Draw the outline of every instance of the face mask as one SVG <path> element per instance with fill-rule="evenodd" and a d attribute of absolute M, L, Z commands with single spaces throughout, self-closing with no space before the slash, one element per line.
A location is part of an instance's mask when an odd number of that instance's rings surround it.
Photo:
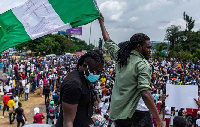
<path fill-rule="evenodd" d="M 85 78 L 90 82 L 95 82 L 99 79 L 100 75 L 96 75 L 92 73 L 91 74 L 88 68 L 89 76 L 86 76 L 86 74 L 84 74 Z"/>
<path fill-rule="evenodd" d="M 99 79 L 100 75 L 95 75 L 92 73 L 90 73 L 89 76 L 86 76 L 85 74 L 85 78 L 90 82 L 95 82 Z"/>

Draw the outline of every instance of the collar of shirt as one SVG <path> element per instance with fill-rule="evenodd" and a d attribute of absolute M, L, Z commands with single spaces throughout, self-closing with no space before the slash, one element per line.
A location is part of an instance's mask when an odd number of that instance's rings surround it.
<path fill-rule="evenodd" d="M 132 54 L 136 55 L 144 59 L 144 56 L 142 54 L 135 50 L 132 50 L 131 53 Z"/>

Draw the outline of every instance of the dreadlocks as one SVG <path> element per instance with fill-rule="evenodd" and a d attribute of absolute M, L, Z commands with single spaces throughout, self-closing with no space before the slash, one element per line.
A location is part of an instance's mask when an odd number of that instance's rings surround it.
<path fill-rule="evenodd" d="M 104 63 L 104 58 L 102 53 L 98 50 L 91 50 L 89 51 L 85 54 L 79 58 L 77 68 L 82 65 L 85 59 L 85 58 L 90 57 L 94 60 L 99 63 Z"/>
<path fill-rule="evenodd" d="M 146 40 L 150 40 L 150 38 L 146 35 L 142 33 L 136 33 L 138 34 L 134 34 L 130 39 L 130 41 L 127 41 L 119 44 L 119 48 L 120 48 L 117 53 L 118 53 L 117 56 L 117 61 L 120 67 L 120 68 L 124 66 L 125 65 L 127 65 L 127 59 L 129 58 L 131 51 L 137 48 L 138 44 L 143 45 Z"/>

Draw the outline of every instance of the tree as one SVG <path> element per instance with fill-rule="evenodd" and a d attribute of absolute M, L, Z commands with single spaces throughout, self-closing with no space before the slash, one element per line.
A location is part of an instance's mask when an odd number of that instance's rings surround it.
<path fill-rule="evenodd" d="M 155 55 L 159 60 L 160 57 L 163 58 L 166 56 L 165 52 L 162 51 L 165 50 L 169 47 L 168 46 L 166 43 L 160 43 L 158 44 L 154 47 L 155 51 L 154 57 Z"/>
<path fill-rule="evenodd" d="M 167 40 L 171 43 L 170 44 L 171 49 L 174 49 L 175 46 L 178 41 L 179 33 L 179 32 L 181 28 L 180 26 L 171 25 L 171 26 L 167 28 L 166 33 L 165 40 Z"/>
<path fill-rule="evenodd" d="M 94 49 L 94 45 L 91 44 L 89 45 L 84 41 L 72 36 L 68 34 L 49 34 L 44 36 L 28 42 L 17 46 L 16 45 L 16 49 L 19 50 L 23 51 L 25 46 L 25 49 L 30 50 L 37 53 L 38 55 L 40 52 L 40 55 L 51 54 L 59 54 L 57 55 L 63 54 L 66 52 L 74 53 L 77 50 L 89 50 Z"/>
<path fill-rule="evenodd" d="M 192 28 L 193 30 L 195 23 L 195 19 L 194 21 L 191 16 L 190 18 L 184 11 L 183 16 L 183 17 L 186 22 L 186 28 L 185 33 L 186 31 L 187 40 L 189 43 L 189 50 L 192 54 L 192 45 L 193 47 L 192 42 L 192 38 L 191 33 L 192 35 Z"/>

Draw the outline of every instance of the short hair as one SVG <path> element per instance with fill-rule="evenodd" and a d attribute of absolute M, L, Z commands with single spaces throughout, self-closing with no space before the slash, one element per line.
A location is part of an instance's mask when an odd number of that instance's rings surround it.
<path fill-rule="evenodd" d="M 13 96 L 10 96 L 10 99 L 13 99 Z"/>
<path fill-rule="evenodd" d="M 20 102 L 18 102 L 18 106 L 22 106 L 22 103 Z"/>
<path fill-rule="evenodd" d="M 173 127 L 186 127 L 186 120 L 181 116 L 177 116 L 175 117 L 174 118 L 173 123 Z"/>
<path fill-rule="evenodd" d="M 89 51 L 85 54 L 79 58 L 77 67 L 82 65 L 85 59 L 85 58 L 89 57 L 93 59 L 95 61 L 99 63 L 104 63 L 104 58 L 102 53 L 98 50 L 91 50 Z"/>

